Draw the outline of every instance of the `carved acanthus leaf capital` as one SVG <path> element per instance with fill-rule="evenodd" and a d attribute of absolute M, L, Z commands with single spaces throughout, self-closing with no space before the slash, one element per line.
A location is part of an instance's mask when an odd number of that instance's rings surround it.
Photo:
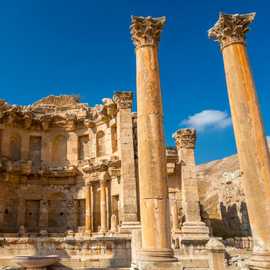
<path fill-rule="evenodd" d="M 192 128 L 183 128 L 185 129 L 180 129 L 176 131 L 173 135 L 173 137 L 176 143 L 177 148 L 182 149 L 193 149 L 195 148 L 196 140 L 196 130 Z"/>
<path fill-rule="evenodd" d="M 208 34 L 209 38 L 219 42 L 221 47 L 222 48 L 223 48 L 233 43 L 245 43 L 245 34 L 249 29 L 248 27 L 250 23 L 254 20 L 255 16 L 256 13 L 240 14 L 228 14 L 220 13 L 219 18 L 215 25 L 210 29 L 209 28 Z"/>
<path fill-rule="evenodd" d="M 164 25 L 166 21 L 166 17 L 165 16 L 156 18 L 153 18 L 149 16 L 148 17 L 144 17 L 132 16 L 131 19 L 132 20 L 130 28 L 132 40 L 136 48 L 144 46 L 148 46 L 150 45 L 154 46 L 158 46 L 160 38 L 160 34 Z"/>
<path fill-rule="evenodd" d="M 120 109 L 131 109 L 132 107 L 132 101 L 133 95 L 132 97 L 132 92 L 116 92 L 113 97 L 113 101 L 117 104 L 117 108 Z"/>

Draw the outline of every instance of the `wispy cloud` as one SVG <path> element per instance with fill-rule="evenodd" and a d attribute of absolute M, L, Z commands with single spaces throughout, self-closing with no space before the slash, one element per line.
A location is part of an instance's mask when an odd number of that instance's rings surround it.
<path fill-rule="evenodd" d="M 190 127 L 197 129 L 197 131 L 204 131 L 207 129 L 224 129 L 231 125 L 231 118 L 225 111 L 213 110 L 204 110 L 200 112 L 190 116 L 189 115 L 187 119 L 183 120 L 181 124 Z"/>

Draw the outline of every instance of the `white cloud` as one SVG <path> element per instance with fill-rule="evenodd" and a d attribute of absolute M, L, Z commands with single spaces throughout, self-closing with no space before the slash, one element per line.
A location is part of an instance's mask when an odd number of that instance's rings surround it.
<path fill-rule="evenodd" d="M 270 136 L 267 136 L 267 141 L 269 145 L 270 143 Z"/>
<path fill-rule="evenodd" d="M 182 125 L 183 125 L 197 129 L 197 131 L 203 131 L 207 129 L 224 129 L 231 125 L 231 118 L 225 111 L 213 110 L 205 110 L 190 116 L 186 119 L 182 121 Z"/>

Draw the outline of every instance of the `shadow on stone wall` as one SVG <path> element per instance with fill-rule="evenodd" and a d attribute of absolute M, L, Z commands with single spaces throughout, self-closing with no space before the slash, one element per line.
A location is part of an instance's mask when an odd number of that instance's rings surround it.
<path fill-rule="evenodd" d="M 201 205 L 201 211 L 202 211 L 201 215 L 204 222 L 210 227 L 210 231 L 213 236 L 217 237 L 221 237 L 224 239 L 238 237 L 246 237 L 251 236 L 251 231 L 248 214 L 246 203 L 242 201 L 237 204 L 235 203 L 227 206 L 222 202 L 220 202 L 220 213 L 221 219 L 215 218 L 210 218 L 207 212 L 206 213 Z"/>

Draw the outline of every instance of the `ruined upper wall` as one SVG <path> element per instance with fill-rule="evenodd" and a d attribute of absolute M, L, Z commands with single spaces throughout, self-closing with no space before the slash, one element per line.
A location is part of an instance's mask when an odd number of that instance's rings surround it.
<path fill-rule="evenodd" d="M 12 127 L 28 129 L 42 130 L 46 131 L 50 128 L 60 127 L 69 130 L 74 130 L 78 128 L 85 128 L 93 127 L 101 122 L 105 122 L 115 117 L 117 112 L 117 104 L 111 99 L 107 98 L 103 99 L 103 103 L 94 107 L 91 107 L 84 103 L 80 103 L 79 97 L 74 96 L 49 96 L 42 99 L 32 105 L 24 106 L 11 105 L 4 100 L 0 100 L 0 124 L 6 125 Z"/>

